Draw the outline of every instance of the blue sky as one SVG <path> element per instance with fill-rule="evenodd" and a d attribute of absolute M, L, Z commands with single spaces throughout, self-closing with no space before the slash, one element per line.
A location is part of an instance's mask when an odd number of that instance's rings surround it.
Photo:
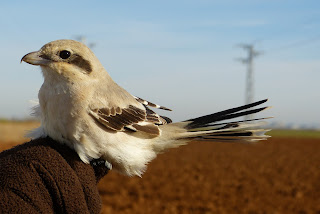
<path fill-rule="evenodd" d="M 173 109 L 170 113 L 162 112 L 177 121 L 244 104 L 245 96 L 245 66 L 235 59 L 245 57 L 247 53 L 236 45 L 240 43 L 253 43 L 256 49 L 264 53 L 255 59 L 255 100 L 269 98 L 273 109 L 261 115 L 271 115 L 276 117 L 275 121 L 302 124 L 320 124 L 319 108 L 320 104 L 320 1 L 263 0 L 223 1 L 192 0 L 180 1 L 34 1 L 12 1 L 0 2 L 0 43 L 1 47 L 0 58 L 2 66 L 0 70 L 0 118 L 21 118 L 29 115 L 31 105 L 28 100 L 35 100 L 43 80 L 39 68 L 20 62 L 21 57 L 26 53 L 37 50 L 46 43 L 58 39 L 75 39 L 80 35 L 85 36 L 88 43 L 95 43 L 93 50 L 114 80 L 133 94 Z"/>

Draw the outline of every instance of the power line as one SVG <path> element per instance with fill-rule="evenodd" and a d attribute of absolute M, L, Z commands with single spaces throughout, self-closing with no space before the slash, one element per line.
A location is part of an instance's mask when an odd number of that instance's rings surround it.
<path fill-rule="evenodd" d="M 316 35 L 316 36 L 306 39 L 294 42 L 290 44 L 285 45 L 275 48 L 270 49 L 264 52 L 264 53 L 268 53 L 273 52 L 280 51 L 288 49 L 295 48 L 300 46 L 304 46 L 317 41 L 320 41 L 320 35 Z"/>
<path fill-rule="evenodd" d="M 237 60 L 241 62 L 247 66 L 246 81 L 245 102 L 245 104 L 253 103 L 254 99 L 254 72 L 253 65 L 254 59 L 258 56 L 262 54 L 262 52 L 260 51 L 256 51 L 254 47 L 254 43 L 250 43 L 252 44 L 242 44 L 236 45 L 241 48 L 242 48 L 247 51 L 247 57 L 245 58 L 238 58 Z M 306 39 L 294 42 L 277 48 L 271 49 L 268 50 L 263 52 L 263 54 L 293 48 L 306 45 L 317 41 L 320 41 L 320 35 L 316 35 L 316 36 Z M 250 116 L 246 116 L 245 119 L 249 120 L 253 118 Z"/>

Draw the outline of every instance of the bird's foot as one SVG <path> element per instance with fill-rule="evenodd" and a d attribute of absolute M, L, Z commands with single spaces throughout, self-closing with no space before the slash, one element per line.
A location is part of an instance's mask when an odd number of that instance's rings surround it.
<path fill-rule="evenodd" d="M 112 168 L 112 164 L 105 160 L 99 159 L 95 159 L 90 162 L 92 166 L 96 167 L 99 166 L 105 165 L 106 168 L 107 166 L 108 170 L 111 170 Z"/>
<path fill-rule="evenodd" d="M 92 165 L 96 167 L 96 166 L 100 166 L 105 164 L 106 161 L 101 159 L 93 159 L 92 161 L 91 159 L 91 163 L 90 161 L 91 165 Z"/>

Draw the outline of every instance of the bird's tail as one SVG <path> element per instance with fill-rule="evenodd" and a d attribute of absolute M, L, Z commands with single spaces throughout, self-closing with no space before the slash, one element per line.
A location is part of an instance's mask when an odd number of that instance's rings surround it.
<path fill-rule="evenodd" d="M 227 142 L 238 142 L 249 143 L 267 139 L 270 136 L 264 135 L 269 129 L 258 128 L 266 124 L 265 119 L 269 118 L 263 118 L 244 120 L 238 120 L 231 122 L 225 122 L 225 121 L 260 112 L 269 108 L 270 107 L 264 107 L 254 108 L 266 102 L 267 99 L 260 101 L 234 108 L 229 109 L 208 115 L 176 123 L 167 124 L 162 127 L 162 134 L 168 144 L 164 145 L 159 142 L 158 146 L 160 151 L 164 150 L 164 149 L 177 147 L 185 144 L 190 141 L 200 141 Z"/>

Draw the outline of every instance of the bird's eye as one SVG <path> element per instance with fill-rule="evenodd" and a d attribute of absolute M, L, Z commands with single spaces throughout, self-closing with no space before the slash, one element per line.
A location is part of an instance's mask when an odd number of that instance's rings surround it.
<path fill-rule="evenodd" d="M 66 59 L 70 57 L 71 56 L 71 52 L 66 50 L 64 50 L 60 52 L 59 55 L 62 59 Z"/>

